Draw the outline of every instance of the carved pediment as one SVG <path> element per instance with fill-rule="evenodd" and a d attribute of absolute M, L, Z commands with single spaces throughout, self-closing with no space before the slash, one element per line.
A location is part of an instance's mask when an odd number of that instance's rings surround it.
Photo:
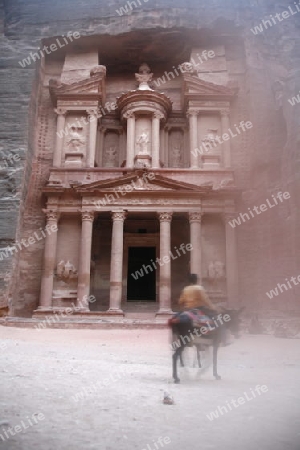
<path fill-rule="evenodd" d="M 221 85 L 217 85 L 200 79 L 196 76 L 189 74 L 184 74 L 183 79 L 184 79 L 183 86 L 183 93 L 185 97 L 201 100 L 201 99 L 206 100 L 210 99 L 217 100 L 229 100 L 236 94 L 237 90 L 226 86 Z"/>
<path fill-rule="evenodd" d="M 136 171 L 122 177 L 99 181 L 74 187 L 77 192 L 84 193 L 102 192 L 120 190 L 124 189 L 128 192 L 135 192 L 142 191 L 147 192 L 151 191 L 164 192 L 200 192 L 208 192 L 212 190 L 212 185 L 198 186 L 173 180 L 163 176 L 156 175 L 152 179 L 153 174 L 152 172 L 144 171 Z M 126 185 L 131 187 L 126 189 Z"/>
<path fill-rule="evenodd" d="M 50 78 L 49 84 L 49 88 L 51 97 L 54 104 L 56 104 L 57 100 L 71 100 L 80 98 L 81 99 L 99 100 L 104 94 L 104 83 L 106 74 L 106 70 L 105 66 L 98 66 L 99 70 L 92 70 L 89 78 L 82 80 L 69 84 L 62 83 L 59 81 Z"/>

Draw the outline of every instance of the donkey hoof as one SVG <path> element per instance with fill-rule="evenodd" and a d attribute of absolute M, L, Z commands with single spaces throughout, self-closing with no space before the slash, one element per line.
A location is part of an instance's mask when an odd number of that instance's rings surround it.
<path fill-rule="evenodd" d="M 179 378 L 175 378 L 174 381 L 175 384 L 179 384 L 180 383 L 180 379 Z"/>
<path fill-rule="evenodd" d="M 217 375 L 215 375 L 215 379 L 217 380 L 221 380 L 221 376 Z"/>

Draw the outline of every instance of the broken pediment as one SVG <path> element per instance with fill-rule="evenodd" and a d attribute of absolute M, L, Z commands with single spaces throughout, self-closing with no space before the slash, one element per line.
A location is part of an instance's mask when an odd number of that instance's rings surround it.
<path fill-rule="evenodd" d="M 151 191 L 188 192 L 208 192 L 212 190 L 212 185 L 201 186 L 201 187 L 195 185 L 177 181 L 146 171 L 135 171 L 134 173 L 128 174 L 123 177 L 99 181 L 74 187 L 75 190 L 80 193 L 91 193 L 99 191 L 103 192 L 104 191 L 125 190 L 129 192 L 147 191 L 147 192 Z"/>
<path fill-rule="evenodd" d="M 81 99 L 98 100 L 105 95 L 105 91 L 104 86 L 106 74 L 106 70 L 105 66 L 97 66 L 91 70 L 90 74 L 90 78 L 74 82 L 70 84 L 66 84 L 61 82 L 57 80 L 51 79 L 49 82 L 49 89 L 52 100 L 55 105 L 56 105 L 57 100 L 71 100 L 80 98 Z"/>
<path fill-rule="evenodd" d="M 196 76 L 189 74 L 184 74 L 183 79 L 183 95 L 191 99 L 203 100 L 207 100 L 211 99 L 216 100 L 225 100 L 229 101 L 237 92 L 237 89 L 232 88 L 227 86 L 219 85 L 214 84 L 200 79 Z"/>

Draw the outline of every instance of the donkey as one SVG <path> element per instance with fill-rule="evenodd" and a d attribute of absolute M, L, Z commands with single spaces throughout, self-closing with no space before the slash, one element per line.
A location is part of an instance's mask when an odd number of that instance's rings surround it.
<path fill-rule="evenodd" d="M 218 349 L 223 338 L 225 330 L 229 329 L 236 339 L 239 337 L 240 322 L 240 315 L 244 308 L 237 310 L 224 310 L 223 312 L 212 317 L 208 326 L 195 326 L 189 312 L 184 312 L 178 313 L 171 318 L 168 323 L 172 331 L 172 346 L 174 350 L 172 359 L 173 363 L 173 378 L 175 383 L 181 383 L 177 373 L 177 362 L 179 357 L 182 365 L 182 351 L 189 345 L 195 345 L 197 350 L 197 356 L 199 367 L 201 367 L 200 362 L 200 349 L 203 342 L 213 346 L 213 375 L 217 381 L 221 379 L 217 371 L 217 359 Z M 196 310 L 192 311 L 197 314 Z"/>

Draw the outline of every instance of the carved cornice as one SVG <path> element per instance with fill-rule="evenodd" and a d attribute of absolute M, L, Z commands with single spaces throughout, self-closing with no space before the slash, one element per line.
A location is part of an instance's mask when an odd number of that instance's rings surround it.
<path fill-rule="evenodd" d="M 67 100 L 71 102 L 87 100 L 100 101 L 105 91 L 105 80 L 106 70 L 103 69 L 104 66 L 98 66 L 92 69 L 90 77 L 79 81 L 73 82 L 69 84 L 63 83 L 55 79 L 49 79 L 49 89 L 51 98 L 55 106 L 58 100 Z"/>
<path fill-rule="evenodd" d="M 134 90 L 126 93 L 120 96 L 117 100 L 118 109 L 121 113 L 122 118 L 130 111 L 135 112 L 144 111 L 149 113 L 159 111 L 164 115 L 164 118 L 168 117 L 172 109 L 172 103 L 169 97 L 168 98 L 165 94 L 154 91 L 146 90 Z"/>
<path fill-rule="evenodd" d="M 169 224 L 172 220 L 172 217 L 173 213 L 171 212 L 158 212 L 158 217 L 160 222 L 169 222 Z"/>
<path fill-rule="evenodd" d="M 230 99 L 237 93 L 237 88 L 233 89 L 230 87 L 222 85 L 218 85 L 198 78 L 197 76 L 190 73 L 184 73 L 183 76 L 184 82 L 183 84 L 184 94 L 193 98 L 206 97 Z"/>

